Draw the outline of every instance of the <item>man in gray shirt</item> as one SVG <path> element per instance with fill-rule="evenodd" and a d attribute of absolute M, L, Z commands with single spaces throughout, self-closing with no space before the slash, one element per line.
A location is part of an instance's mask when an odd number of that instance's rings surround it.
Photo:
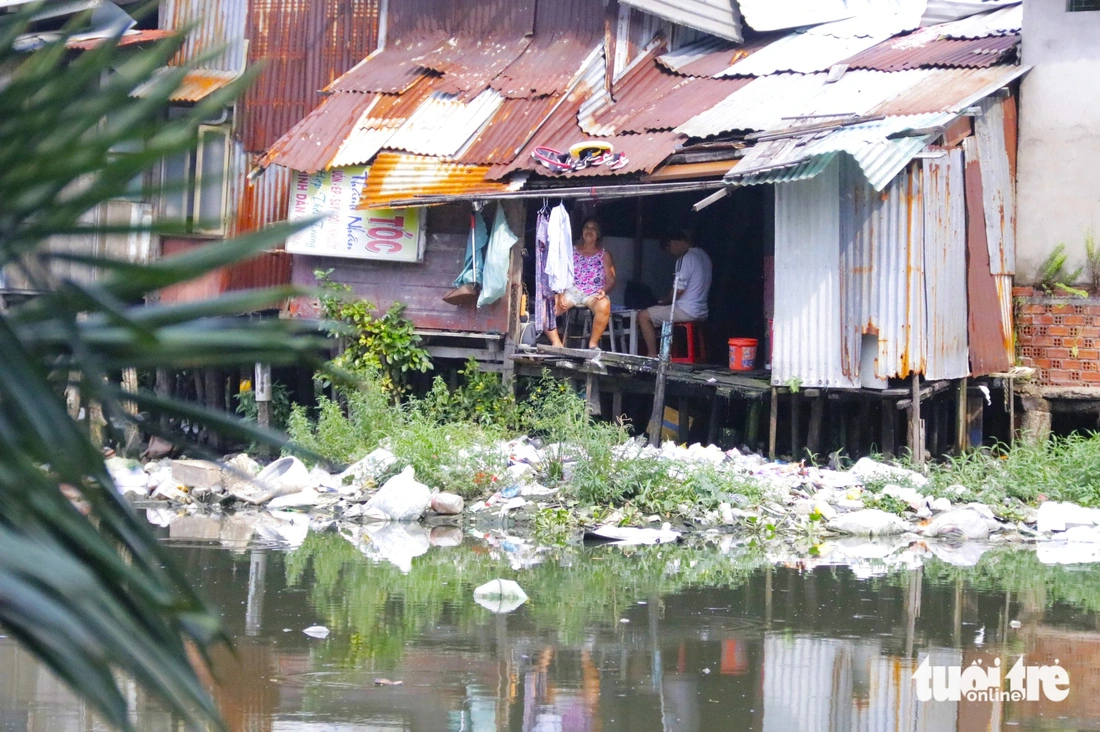
<path fill-rule="evenodd" d="M 667 241 L 667 251 L 678 257 L 674 284 L 675 294 L 675 313 L 671 305 L 673 292 L 658 304 L 638 313 L 638 324 L 647 348 L 647 356 L 658 356 L 656 326 L 666 321 L 683 322 L 707 320 L 708 314 L 708 294 L 712 279 L 712 262 L 706 252 L 694 246 L 690 232 L 682 229 Z"/>

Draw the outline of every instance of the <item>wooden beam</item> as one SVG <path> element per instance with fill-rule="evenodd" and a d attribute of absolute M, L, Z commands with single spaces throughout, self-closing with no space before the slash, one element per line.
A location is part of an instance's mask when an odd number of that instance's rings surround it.
<path fill-rule="evenodd" d="M 811 456 L 815 456 L 821 452 L 821 436 L 824 413 L 825 399 L 820 394 L 812 399 L 808 436 L 807 441 L 807 449 Z"/>
<path fill-rule="evenodd" d="M 924 466 L 924 443 L 922 431 L 920 411 L 921 397 L 920 378 L 919 374 L 913 374 L 911 381 L 912 395 L 909 408 L 909 446 L 911 454 L 911 458 L 917 466 Z"/>
<path fill-rule="evenodd" d="M 956 451 L 961 454 L 970 446 L 967 431 L 967 397 L 968 379 L 964 377 L 958 380 L 956 399 Z"/>
<path fill-rule="evenodd" d="M 774 461 L 776 458 L 776 448 L 778 409 L 778 390 L 774 385 L 771 389 L 771 403 L 769 427 L 769 432 L 768 455 L 769 459 Z"/>

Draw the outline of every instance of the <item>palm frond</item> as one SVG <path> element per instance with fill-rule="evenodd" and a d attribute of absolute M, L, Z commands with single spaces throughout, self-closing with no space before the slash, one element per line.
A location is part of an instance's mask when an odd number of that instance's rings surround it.
<path fill-rule="evenodd" d="M 30 54 L 19 54 L 12 46 L 31 18 L 31 10 L 0 19 L 0 67 L 13 67 L 0 96 L 0 267 L 20 268 L 42 295 L 0 315 L 0 622 L 99 712 L 105 723 L 131 730 L 130 710 L 114 679 L 116 670 L 130 675 L 194 725 L 221 727 L 218 711 L 188 659 L 188 643 L 203 647 L 224 639 L 217 618 L 156 543 L 148 529 L 114 487 L 99 450 L 67 412 L 60 391 L 75 374 L 82 398 L 100 402 L 114 424 L 130 419 L 152 434 L 158 415 L 181 416 L 246 440 L 281 445 L 285 438 L 201 406 L 181 403 L 144 391 L 125 392 L 114 375 L 119 369 L 270 363 L 316 365 L 326 336 L 315 328 L 284 320 L 254 320 L 234 316 L 278 304 L 298 291 L 287 288 L 241 293 L 184 305 L 144 305 L 149 295 L 275 246 L 297 227 L 279 226 L 146 265 L 51 249 L 47 241 L 101 231 L 84 223 L 87 211 L 123 193 L 134 176 L 195 145 L 197 126 L 240 93 L 248 77 L 213 94 L 181 118 L 168 120 L 163 109 L 188 68 L 163 69 L 182 43 L 182 34 L 138 52 L 107 43 L 75 56 L 60 40 Z M 52 273 L 51 267 L 63 259 L 103 273 L 97 281 L 70 282 Z M 67 498 L 63 489 L 77 489 L 86 505 L 86 516 Z M 123 401 L 135 403 L 151 418 L 147 423 L 123 409 Z M 136 227 L 111 227 L 113 234 L 140 230 Z M 111 154 L 121 147 L 139 152 Z"/>

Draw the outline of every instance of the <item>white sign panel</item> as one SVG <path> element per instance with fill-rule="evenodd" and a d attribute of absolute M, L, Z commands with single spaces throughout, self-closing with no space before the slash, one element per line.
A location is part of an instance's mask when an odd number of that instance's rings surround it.
<path fill-rule="evenodd" d="M 288 238 L 285 249 L 290 253 L 403 262 L 422 262 L 425 242 L 425 208 L 358 210 L 358 206 L 367 178 L 369 167 L 361 166 L 309 173 L 298 172 L 293 188 L 288 218 L 292 221 L 322 215 L 326 218 Z"/>

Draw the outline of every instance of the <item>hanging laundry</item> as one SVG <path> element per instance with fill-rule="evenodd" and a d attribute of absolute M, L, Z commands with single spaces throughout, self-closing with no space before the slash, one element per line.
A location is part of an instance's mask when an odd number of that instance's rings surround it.
<path fill-rule="evenodd" d="M 462 272 L 453 283 L 456 287 L 466 284 L 473 284 L 482 282 L 482 272 L 484 265 L 484 252 L 488 242 L 488 236 L 484 221 L 478 211 L 473 211 L 471 215 L 471 228 L 468 240 L 464 263 Z"/>
<path fill-rule="evenodd" d="M 550 213 L 549 206 L 544 204 L 544 208 L 539 211 L 536 226 L 536 273 L 534 315 L 535 333 L 539 334 L 557 327 L 554 315 L 554 293 L 550 287 L 546 267 L 549 247 L 548 236 Z"/>
<path fill-rule="evenodd" d="M 572 232 L 569 214 L 563 204 L 559 204 L 550 214 L 548 234 L 548 255 L 545 269 L 551 290 L 555 292 L 562 292 L 572 286 L 574 282 Z"/>
<path fill-rule="evenodd" d="M 499 300 L 507 291 L 512 249 L 519 237 L 510 229 L 505 214 L 503 204 L 497 204 L 491 235 L 485 252 L 482 287 L 477 303 L 479 308 Z"/>

